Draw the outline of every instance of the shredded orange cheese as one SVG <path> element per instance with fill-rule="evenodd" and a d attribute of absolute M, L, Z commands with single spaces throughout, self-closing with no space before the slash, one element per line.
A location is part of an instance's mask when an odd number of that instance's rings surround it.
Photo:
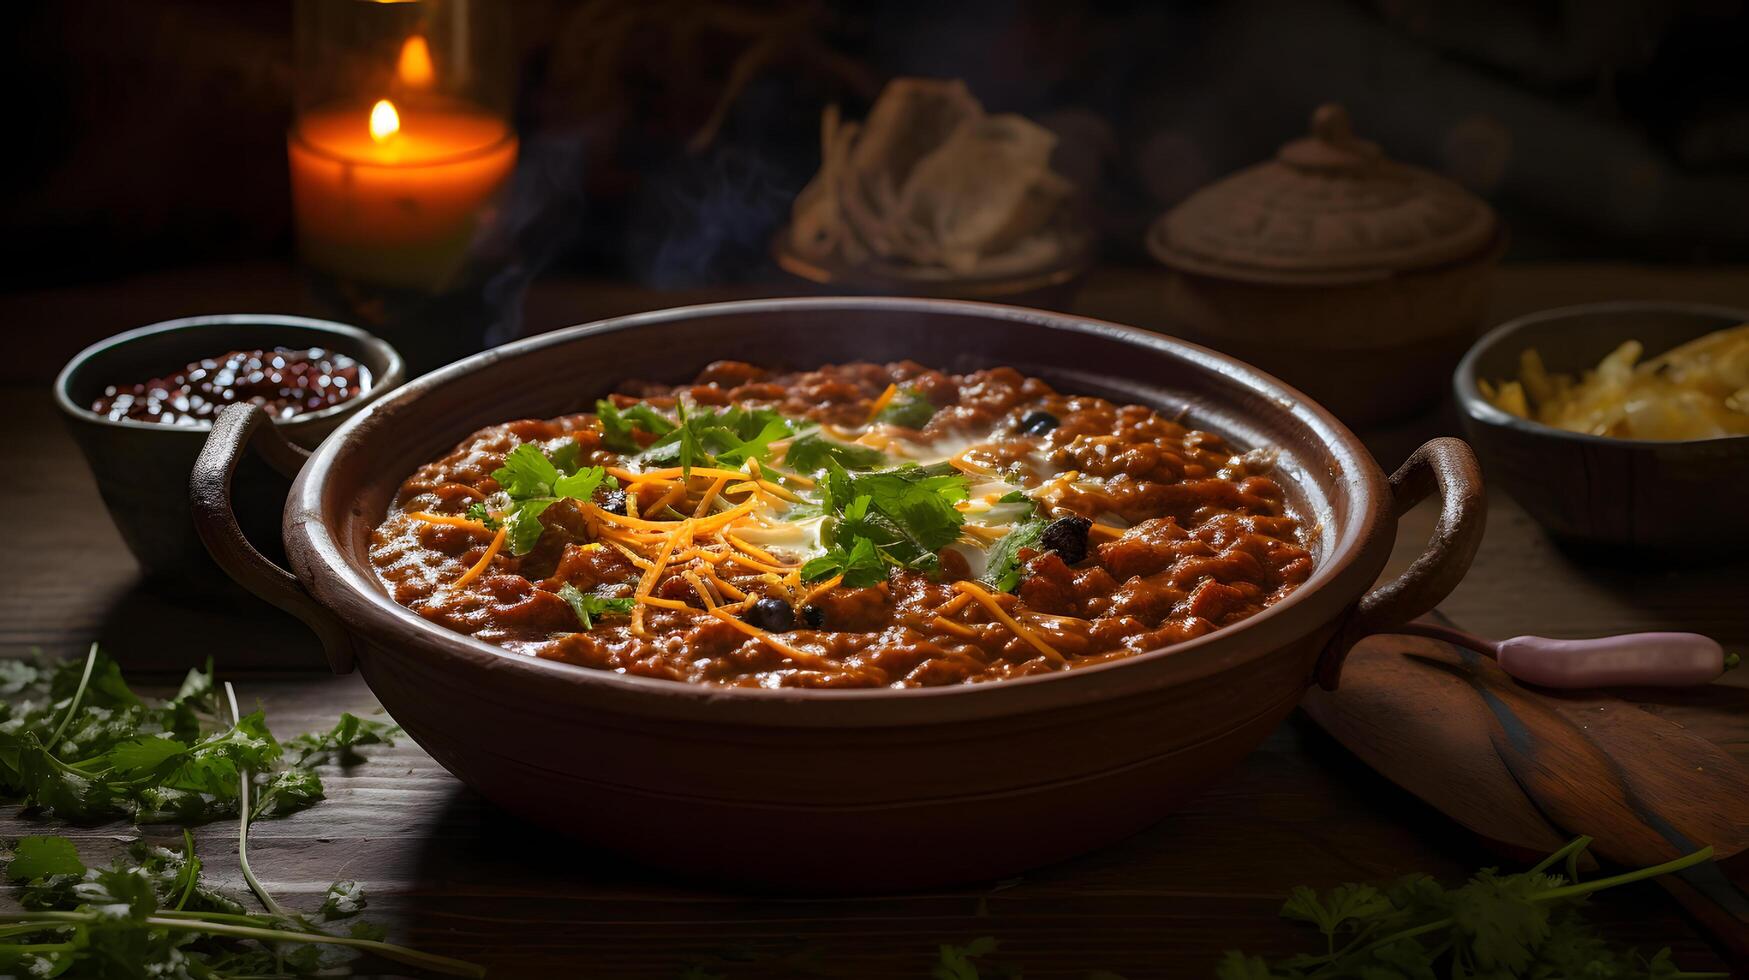
<path fill-rule="evenodd" d="M 507 536 L 507 527 L 500 526 L 482 557 L 459 578 L 453 583 L 452 588 L 457 589 L 463 588 L 483 574 L 502 548 Z"/>
<path fill-rule="evenodd" d="M 834 576 L 812 589 L 804 596 L 799 604 L 804 606 L 810 603 L 817 597 L 827 591 L 839 585 L 843 579 L 842 573 Z"/>
<path fill-rule="evenodd" d="M 740 600 L 749 598 L 747 594 L 728 582 L 717 576 L 713 568 L 706 567 L 702 572 L 717 590 L 732 599 Z"/>
<path fill-rule="evenodd" d="M 823 670 L 836 669 L 840 666 L 826 657 L 799 650 L 768 632 L 745 622 L 731 614 L 726 607 L 719 607 L 709 611 L 711 615 L 750 636 L 760 639 L 775 650 L 800 665 Z"/>
<path fill-rule="evenodd" d="M 641 578 L 634 594 L 634 598 L 640 600 L 640 605 L 633 608 L 632 617 L 632 632 L 637 635 L 645 635 L 641 601 L 650 597 L 650 593 L 660 575 L 683 536 L 690 540 L 693 529 L 692 521 L 679 522 L 667 539 L 654 560 Z"/>
<path fill-rule="evenodd" d="M 668 480 L 685 475 L 682 467 L 673 467 L 639 473 L 619 468 L 609 468 L 606 472 L 623 480 L 634 482 L 643 482 L 651 480 Z M 690 477 L 713 477 L 726 476 L 737 479 L 744 479 L 748 477 L 748 473 L 711 467 L 695 466 L 690 469 Z"/>
<path fill-rule="evenodd" d="M 974 639 L 978 637 L 978 633 L 964 624 L 958 623 L 941 616 L 936 616 L 933 622 L 935 626 L 965 638 Z"/>
<path fill-rule="evenodd" d="M 728 561 L 759 571 L 776 574 L 788 572 L 790 568 L 767 564 L 737 552 L 730 552 L 725 556 Z"/>
<path fill-rule="evenodd" d="M 652 563 L 626 547 L 618 541 L 609 540 L 609 544 L 627 558 L 634 566 L 644 570 L 652 568 Z"/>
<path fill-rule="evenodd" d="M 587 510 L 601 521 L 634 529 L 669 532 L 682 522 L 670 521 L 653 521 L 610 513 L 591 503 Z M 758 500 L 749 500 L 704 519 L 688 519 L 685 523 L 692 525 L 695 531 L 707 532 L 715 530 L 749 513 L 758 506 Z"/>
<path fill-rule="evenodd" d="M 714 609 L 718 604 L 697 572 L 688 570 L 682 573 L 683 578 L 692 586 L 695 592 L 703 602 L 707 610 Z"/>
<path fill-rule="evenodd" d="M 459 527 L 482 532 L 488 531 L 486 527 L 482 522 L 455 515 L 444 515 L 420 511 L 408 512 L 408 516 L 423 522 L 433 524 Z"/>
<path fill-rule="evenodd" d="M 666 507 L 680 500 L 686 492 L 686 487 L 682 484 L 674 484 L 657 502 L 647 509 L 645 513 L 659 513 Z"/>
<path fill-rule="evenodd" d="M 973 600 L 984 606 L 988 611 L 1018 636 L 1055 663 L 1062 664 L 1066 663 L 1066 658 L 1031 630 L 1003 610 L 996 598 L 978 585 L 968 581 L 956 582 L 956 589 L 971 596 Z"/>
<path fill-rule="evenodd" d="M 793 483 L 805 489 L 813 488 L 817 482 L 810 477 L 782 470 L 767 465 L 762 467 L 763 471 L 783 480 Z"/>
<path fill-rule="evenodd" d="M 878 416 L 896 396 L 899 390 L 897 383 L 890 383 L 872 405 L 865 424 L 872 424 Z"/>
<path fill-rule="evenodd" d="M 949 616 L 963 608 L 973 601 L 973 597 L 968 593 L 963 592 L 936 610 L 937 616 Z"/>
<path fill-rule="evenodd" d="M 732 477 L 725 475 L 721 475 L 716 478 L 702 497 L 692 516 L 702 519 L 707 515 L 718 496 Z"/>
<path fill-rule="evenodd" d="M 732 533 L 726 531 L 723 536 L 732 544 L 753 557 L 774 566 L 781 567 L 790 567 L 788 563 L 773 556 L 769 553 L 749 543 Z"/>
<path fill-rule="evenodd" d="M 980 464 L 974 463 L 964 458 L 966 453 L 977 447 L 969 447 L 947 460 L 949 464 L 962 471 L 985 477 L 993 477 L 998 475 L 995 471 Z"/>

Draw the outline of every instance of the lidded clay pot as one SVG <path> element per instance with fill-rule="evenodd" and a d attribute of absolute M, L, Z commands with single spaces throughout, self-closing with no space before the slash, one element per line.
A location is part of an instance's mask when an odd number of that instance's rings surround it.
<path fill-rule="evenodd" d="M 1354 136 L 1346 110 L 1328 103 L 1313 113 L 1310 136 L 1286 143 L 1272 160 L 1247 168 L 1198 191 L 1161 217 L 1149 232 L 1148 250 L 1169 269 L 1164 296 L 1168 321 L 1190 337 L 1271 371 L 1323 403 L 1350 424 L 1364 425 L 1397 418 L 1427 407 L 1442 395 L 1449 372 L 1485 322 L 1489 275 L 1504 246 L 1503 229 L 1490 205 L 1438 174 L 1389 159 L 1375 143 Z"/>

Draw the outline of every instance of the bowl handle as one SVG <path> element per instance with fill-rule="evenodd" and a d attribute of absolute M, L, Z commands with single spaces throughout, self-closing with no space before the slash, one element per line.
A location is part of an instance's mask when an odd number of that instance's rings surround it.
<path fill-rule="evenodd" d="M 1420 445 L 1390 478 L 1394 512 L 1399 517 L 1437 490 L 1440 500 L 1440 512 L 1427 547 L 1398 578 L 1369 590 L 1321 655 L 1315 671 L 1316 682 L 1326 690 L 1336 690 L 1344 660 L 1354 644 L 1366 635 L 1388 631 L 1430 611 L 1450 593 L 1467 571 L 1483 536 L 1486 514 L 1486 501 L 1479 467 L 1471 448 L 1459 438 L 1441 437 Z"/>
<path fill-rule="evenodd" d="M 319 637 L 332 670 L 337 673 L 350 673 L 355 663 L 352 638 L 340 619 L 310 596 L 295 576 L 260 553 L 245 535 L 236 517 L 232 502 L 232 478 L 243 453 L 252 447 L 271 467 L 287 476 L 295 476 L 309 454 L 286 440 L 262 409 L 252 404 L 234 404 L 218 415 L 197 459 L 190 478 L 190 496 L 196 530 L 215 562 L 235 581 L 251 593 L 303 621 Z"/>

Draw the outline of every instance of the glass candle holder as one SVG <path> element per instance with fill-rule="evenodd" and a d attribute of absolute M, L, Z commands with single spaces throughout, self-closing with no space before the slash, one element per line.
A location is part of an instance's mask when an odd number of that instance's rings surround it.
<path fill-rule="evenodd" d="M 475 267 L 481 242 L 489 239 L 518 157 L 519 141 L 509 118 L 514 70 L 506 4 L 468 0 L 298 0 L 296 11 L 296 114 L 287 141 L 294 215 L 300 254 L 320 293 L 353 317 L 381 327 L 430 307 L 428 299 L 466 290 L 490 275 Z"/>

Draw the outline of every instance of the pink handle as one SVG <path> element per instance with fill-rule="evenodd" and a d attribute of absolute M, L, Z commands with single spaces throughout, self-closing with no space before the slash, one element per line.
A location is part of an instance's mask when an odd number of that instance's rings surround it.
<path fill-rule="evenodd" d="M 1626 686 L 1680 687 L 1705 684 L 1720 676 L 1727 664 L 1721 644 L 1700 634 L 1675 632 L 1652 632 L 1575 640 L 1564 640 L 1530 636 L 1513 637 L 1496 644 L 1496 657 L 1503 671 L 1520 680 L 1550 688 L 1592 688 Z"/>

